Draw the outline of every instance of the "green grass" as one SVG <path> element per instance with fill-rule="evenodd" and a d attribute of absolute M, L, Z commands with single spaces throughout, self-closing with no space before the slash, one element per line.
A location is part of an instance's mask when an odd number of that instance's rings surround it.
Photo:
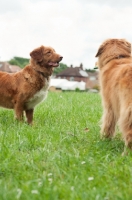
<path fill-rule="evenodd" d="M 35 109 L 34 118 L 34 125 L 31 127 L 26 124 L 14 121 L 13 111 L 9 110 L 0 109 L 0 200 L 57 200 L 132 200 L 132 164 L 131 153 L 123 157 L 122 155 L 124 144 L 119 133 L 114 140 L 100 140 L 100 131 L 99 122 L 102 112 L 100 96 L 98 94 L 82 93 L 77 92 L 52 93 L 49 92 L 47 99 Z"/>

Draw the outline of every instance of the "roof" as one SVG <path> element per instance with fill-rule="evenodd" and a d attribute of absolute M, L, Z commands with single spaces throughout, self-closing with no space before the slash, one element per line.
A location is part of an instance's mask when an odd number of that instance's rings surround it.
<path fill-rule="evenodd" d="M 22 69 L 20 67 L 15 65 L 11 65 L 7 62 L 0 62 L 0 71 L 9 72 L 7 73 L 12 73 L 20 71 Z"/>
<path fill-rule="evenodd" d="M 87 72 L 83 70 L 79 67 L 76 67 L 72 68 L 74 67 L 70 67 L 57 74 L 57 76 L 68 76 L 72 77 L 70 76 L 75 77 L 88 77 L 88 76 Z"/>
<path fill-rule="evenodd" d="M 11 73 L 11 69 L 9 68 L 9 64 L 6 62 L 0 62 L 0 71 L 8 72 Z"/>
<path fill-rule="evenodd" d="M 22 69 L 18 66 L 14 65 L 9 65 L 9 67 L 12 73 L 20 71 Z"/>

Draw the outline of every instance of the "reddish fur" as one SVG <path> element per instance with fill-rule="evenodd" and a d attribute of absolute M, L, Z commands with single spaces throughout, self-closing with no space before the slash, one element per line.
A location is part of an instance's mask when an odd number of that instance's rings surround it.
<path fill-rule="evenodd" d="M 47 63 L 51 62 L 55 62 L 59 63 L 61 61 L 62 57 L 54 51 L 55 50 L 50 47 L 46 47 L 42 46 L 30 52 L 31 57 L 30 64 L 28 65 L 23 69 L 19 72 L 10 74 L 4 72 L 0 72 L 0 106 L 10 109 L 14 109 L 16 117 L 19 121 L 23 119 L 23 112 L 25 111 L 26 116 L 27 118 L 27 122 L 32 125 L 34 107 L 29 109 L 28 110 L 27 103 L 31 104 L 30 103 L 29 100 L 38 92 L 45 87 L 45 91 L 49 88 L 45 86 L 49 80 L 51 75 L 52 75 L 54 65 L 53 67 Z M 47 52 L 50 51 L 49 55 Z"/>
<path fill-rule="evenodd" d="M 100 72 L 99 75 L 101 91 L 101 94 L 103 106 L 103 112 L 101 130 L 102 134 L 106 137 L 113 137 L 115 132 L 115 127 L 117 123 L 119 127 L 123 134 L 123 137 L 125 141 L 126 146 L 127 146 L 132 149 L 132 64 L 131 51 L 131 47 L 130 43 L 125 40 L 121 39 L 110 39 L 106 41 L 100 46 L 100 47 L 97 53 L 96 57 L 100 57 L 98 59 L 98 63 Z M 120 54 L 126 58 L 121 57 L 117 58 Z"/>

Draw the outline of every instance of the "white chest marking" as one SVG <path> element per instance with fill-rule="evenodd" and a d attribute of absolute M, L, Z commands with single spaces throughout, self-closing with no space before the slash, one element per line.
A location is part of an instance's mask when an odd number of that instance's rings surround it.
<path fill-rule="evenodd" d="M 45 80 L 47 81 L 44 87 L 39 91 L 31 98 L 30 98 L 26 104 L 26 106 L 28 109 L 32 109 L 38 104 L 42 101 L 44 101 L 46 98 L 48 93 L 49 83 L 50 85 L 50 80 Z"/>

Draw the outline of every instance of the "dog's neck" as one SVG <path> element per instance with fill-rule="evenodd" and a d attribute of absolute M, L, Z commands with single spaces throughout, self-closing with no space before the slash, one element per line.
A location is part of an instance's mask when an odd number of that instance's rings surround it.
<path fill-rule="evenodd" d="M 49 78 L 49 76 L 46 76 L 43 72 L 39 71 L 34 68 L 33 68 L 36 72 L 40 74 L 45 78 L 48 80 Z"/>

